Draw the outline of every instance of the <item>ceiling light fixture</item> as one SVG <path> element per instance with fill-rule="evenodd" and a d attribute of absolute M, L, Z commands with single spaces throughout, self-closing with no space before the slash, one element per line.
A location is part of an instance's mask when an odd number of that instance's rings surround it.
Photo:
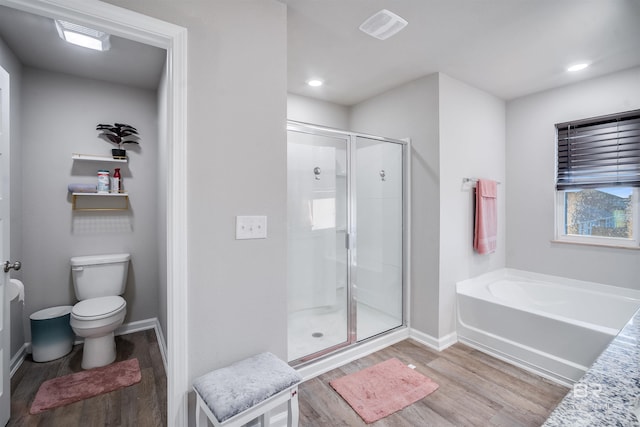
<path fill-rule="evenodd" d="M 406 20 L 390 11 L 385 9 L 383 9 L 372 16 L 360 25 L 359 29 L 369 35 L 380 40 L 384 40 L 394 35 L 403 29 L 408 23 Z"/>
<path fill-rule="evenodd" d="M 65 21 L 55 20 L 55 24 L 60 38 L 72 44 L 100 51 L 105 51 L 110 49 L 110 35 L 100 31 Z"/>
<path fill-rule="evenodd" d="M 318 87 L 323 85 L 323 81 L 318 79 L 312 79 L 307 81 L 307 84 L 312 87 Z"/>
<path fill-rule="evenodd" d="M 588 67 L 590 65 L 587 63 L 577 63 L 579 64 L 575 64 L 567 68 L 567 71 L 570 72 L 574 72 L 582 70 Z"/>

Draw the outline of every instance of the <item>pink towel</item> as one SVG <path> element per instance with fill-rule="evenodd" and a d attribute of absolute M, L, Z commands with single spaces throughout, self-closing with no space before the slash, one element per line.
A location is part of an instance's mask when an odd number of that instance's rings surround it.
<path fill-rule="evenodd" d="M 486 254 L 494 252 L 496 248 L 497 238 L 497 181 L 478 179 L 476 187 L 475 229 L 474 238 L 474 249 L 480 254 Z"/>

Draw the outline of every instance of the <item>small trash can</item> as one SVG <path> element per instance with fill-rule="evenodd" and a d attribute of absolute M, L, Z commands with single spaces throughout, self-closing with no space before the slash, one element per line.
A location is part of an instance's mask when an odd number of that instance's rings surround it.
<path fill-rule="evenodd" d="M 64 356 L 72 350 L 75 335 L 70 325 L 70 314 L 73 306 L 57 306 L 38 311 L 30 315 L 32 343 L 32 357 L 35 362 L 47 362 Z"/>

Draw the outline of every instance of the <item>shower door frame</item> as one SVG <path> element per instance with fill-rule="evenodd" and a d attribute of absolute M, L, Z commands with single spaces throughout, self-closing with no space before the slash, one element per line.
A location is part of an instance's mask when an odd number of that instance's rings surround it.
<path fill-rule="evenodd" d="M 410 164 L 409 160 L 410 148 L 410 141 L 372 135 L 348 131 L 297 121 L 287 120 L 287 132 L 291 131 L 323 136 L 343 138 L 346 140 L 346 175 L 347 227 L 345 241 L 347 253 L 347 284 L 346 288 L 347 308 L 347 340 L 343 342 L 290 361 L 290 365 L 298 367 L 332 354 L 388 334 L 399 329 L 408 327 L 409 305 L 409 295 L 410 207 L 410 193 L 409 182 Z M 357 189 L 355 172 L 357 165 L 356 154 L 358 137 L 388 143 L 399 144 L 402 149 L 402 258 L 401 282 L 402 319 L 398 326 L 358 341 L 357 332 L 357 292 L 354 285 L 357 278 L 357 205 L 356 201 Z"/>

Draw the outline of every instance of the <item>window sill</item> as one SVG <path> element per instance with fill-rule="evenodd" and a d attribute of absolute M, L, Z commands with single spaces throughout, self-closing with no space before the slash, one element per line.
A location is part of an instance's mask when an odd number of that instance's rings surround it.
<path fill-rule="evenodd" d="M 564 240 L 551 240 L 551 243 L 565 244 L 572 245 L 599 247 L 618 249 L 636 250 L 640 250 L 640 246 L 632 246 L 622 245 L 606 244 L 587 242 L 580 242 Z"/>

